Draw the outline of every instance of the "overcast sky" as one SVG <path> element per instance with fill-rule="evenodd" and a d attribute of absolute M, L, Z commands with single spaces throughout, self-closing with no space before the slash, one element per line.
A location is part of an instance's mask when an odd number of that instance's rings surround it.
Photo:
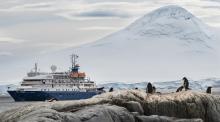
<path fill-rule="evenodd" d="M 125 27 L 138 18 L 159 7 L 169 5 L 178 5 L 184 7 L 207 24 L 213 27 L 220 28 L 220 0 L 0 0 L 0 65 L 10 65 L 10 61 L 17 59 L 46 53 L 94 41 Z"/>

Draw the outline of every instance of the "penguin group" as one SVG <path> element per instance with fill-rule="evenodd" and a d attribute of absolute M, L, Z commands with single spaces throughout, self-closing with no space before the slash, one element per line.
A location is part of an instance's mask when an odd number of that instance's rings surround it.
<path fill-rule="evenodd" d="M 177 92 L 184 91 L 191 90 L 189 87 L 189 82 L 187 78 L 185 77 L 183 77 L 182 81 L 182 85 L 175 91 Z M 206 91 L 206 93 L 211 94 L 211 88 L 213 87 L 209 86 Z"/>
<path fill-rule="evenodd" d="M 183 77 L 181 81 L 182 81 L 182 85 L 181 86 L 177 88 L 176 92 L 186 91 L 191 90 L 189 87 L 189 82 L 187 78 L 185 77 Z M 161 92 L 156 92 L 156 87 L 152 85 L 152 84 L 150 81 L 148 84 L 147 82 L 146 93 L 152 94 L 155 93 L 159 93 Z M 206 91 L 206 93 L 211 94 L 211 90 L 212 88 L 213 87 L 209 86 Z M 113 92 L 114 91 L 112 86 L 109 90 L 109 92 Z M 136 90 L 138 90 L 137 86 L 135 89 Z"/>

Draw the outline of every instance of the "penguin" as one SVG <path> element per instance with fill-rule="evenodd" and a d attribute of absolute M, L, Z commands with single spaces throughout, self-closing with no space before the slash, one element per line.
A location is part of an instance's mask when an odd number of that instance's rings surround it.
<path fill-rule="evenodd" d="M 182 80 L 183 84 L 182 82 L 182 86 L 181 86 L 175 91 L 178 92 L 179 92 L 183 90 L 184 88 L 185 91 L 190 90 L 191 90 L 189 87 L 189 82 L 187 78 L 185 77 L 183 77 Z"/>
<path fill-rule="evenodd" d="M 146 93 L 153 93 L 153 87 L 151 83 L 150 82 L 147 84 L 147 88 Z"/>
<path fill-rule="evenodd" d="M 206 93 L 211 94 L 211 88 L 213 87 L 209 86 L 206 91 Z"/>
<path fill-rule="evenodd" d="M 185 77 L 181 80 L 183 80 L 183 86 L 185 90 L 186 91 L 190 89 L 189 86 L 189 82 L 187 78 Z"/>
<path fill-rule="evenodd" d="M 182 86 L 181 86 L 175 91 L 178 92 L 182 91 L 184 87 Z"/>
<path fill-rule="evenodd" d="M 153 93 L 156 93 L 156 87 L 155 86 L 151 87 L 153 88 Z"/>
<path fill-rule="evenodd" d="M 112 86 L 109 90 L 109 92 L 113 92 L 114 91 Z"/>

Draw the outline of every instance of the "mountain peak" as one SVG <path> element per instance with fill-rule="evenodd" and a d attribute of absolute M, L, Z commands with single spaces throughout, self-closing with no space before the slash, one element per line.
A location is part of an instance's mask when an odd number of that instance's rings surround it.
<path fill-rule="evenodd" d="M 163 7 L 162 7 L 152 12 L 145 16 L 149 16 L 150 15 L 151 17 L 155 17 L 153 18 L 152 19 L 152 20 L 157 19 L 159 17 L 164 17 L 164 16 L 172 18 L 177 19 L 189 20 L 194 17 L 192 14 L 185 9 L 179 6 L 175 5 L 171 5 Z"/>
<path fill-rule="evenodd" d="M 164 36 L 175 37 L 182 40 L 198 40 L 202 41 L 211 39 L 210 38 L 210 32 L 207 25 L 206 25 L 196 17 L 188 11 L 185 9 L 179 6 L 174 5 L 170 5 L 168 6 L 162 7 L 151 12 L 147 14 L 141 18 L 137 20 L 128 27 L 125 29 L 135 34 L 135 35 L 146 36 L 144 35 L 150 36 L 154 36 L 158 37 L 158 35 L 160 36 Z"/>

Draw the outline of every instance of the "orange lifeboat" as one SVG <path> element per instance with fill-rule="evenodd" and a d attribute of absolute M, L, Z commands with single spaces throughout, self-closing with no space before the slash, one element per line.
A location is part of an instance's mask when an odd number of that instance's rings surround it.
<path fill-rule="evenodd" d="M 76 72 L 74 72 L 70 74 L 70 77 L 75 78 L 79 77 L 78 76 L 78 73 Z"/>
<path fill-rule="evenodd" d="M 86 75 L 83 71 L 83 73 L 78 72 L 74 72 L 70 74 L 70 77 L 75 78 L 82 78 L 86 77 Z"/>
<path fill-rule="evenodd" d="M 78 73 L 78 77 L 82 78 L 86 77 L 86 76 L 85 72 L 81 72 L 83 73 Z"/>

